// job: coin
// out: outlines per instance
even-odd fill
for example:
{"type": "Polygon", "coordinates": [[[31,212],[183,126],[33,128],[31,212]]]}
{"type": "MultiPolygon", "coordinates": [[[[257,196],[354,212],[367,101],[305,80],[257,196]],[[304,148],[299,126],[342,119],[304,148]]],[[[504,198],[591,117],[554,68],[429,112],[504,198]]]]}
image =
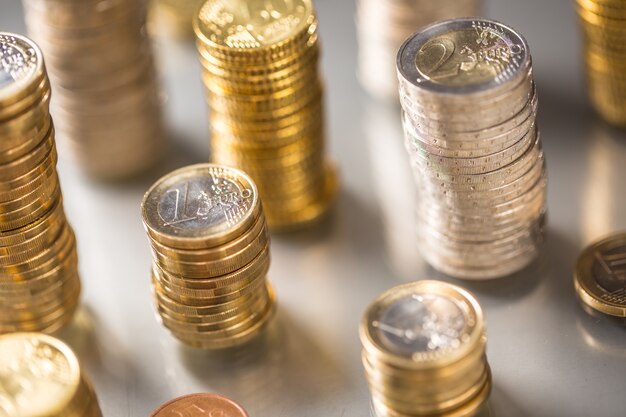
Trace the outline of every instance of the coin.
{"type": "Polygon", "coordinates": [[[214,394],[202,394],[192,394],[176,398],[167,402],[152,412],[151,417],[166,417],[171,415],[185,413],[190,417],[198,417],[210,415],[229,417],[249,417],[244,409],[233,401],[225,397],[214,394]]]}

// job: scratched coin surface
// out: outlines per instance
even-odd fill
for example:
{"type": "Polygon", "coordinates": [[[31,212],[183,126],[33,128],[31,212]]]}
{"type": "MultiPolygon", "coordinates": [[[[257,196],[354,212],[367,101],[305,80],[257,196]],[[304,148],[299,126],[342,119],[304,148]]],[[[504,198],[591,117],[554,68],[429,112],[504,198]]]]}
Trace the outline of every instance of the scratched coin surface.
{"type": "Polygon", "coordinates": [[[241,171],[227,167],[209,164],[199,164],[177,170],[160,179],[146,194],[142,206],[142,212],[145,224],[150,229],[168,235],[184,238],[197,238],[208,237],[235,229],[251,217],[259,203],[257,190],[251,179],[241,171]]]}
{"type": "Polygon", "coordinates": [[[242,407],[233,401],[225,397],[214,394],[192,394],[174,399],[164,404],[152,413],[150,417],[248,417],[248,415],[242,407]]]}
{"type": "Polygon", "coordinates": [[[587,305],[606,314],[622,317],[626,317],[626,233],[622,233],[607,238],[591,245],[582,252],[578,259],[575,271],[575,287],[580,298],[587,305]]]}
{"type": "Polygon", "coordinates": [[[76,357],[67,346],[58,340],[45,335],[32,333],[16,333],[0,337],[0,417],[34,417],[59,415],[71,401],[78,388],[80,379],[80,370],[76,357]]]}
{"type": "Polygon", "coordinates": [[[306,28],[308,19],[313,15],[313,8],[310,0],[209,0],[201,8],[198,16],[196,33],[204,39],[219,47],[242,49],[257,49],[276,44],[288,39],[306,28]]]}
{"type": "Polygon", "coordinates": [[[515,78],[520,72],[520,68],[528,66],[530,61],[526,41],[512,29],[497,22],[478,19],[456,19],[435,24],[408,38],[401,47],[398,56],[398,68],[403,77],[422,88],[439,92],[461,92],[465,93],[488,90],[515,78]]]}
{"type": "Polygon", "coordinates": [[[40,54],[32,41],[18,35],[0,32],[0,100],[9,97],[23,87],[24,85],[33,80],[38,71],[42,71],[42,60],[40,54]]]}

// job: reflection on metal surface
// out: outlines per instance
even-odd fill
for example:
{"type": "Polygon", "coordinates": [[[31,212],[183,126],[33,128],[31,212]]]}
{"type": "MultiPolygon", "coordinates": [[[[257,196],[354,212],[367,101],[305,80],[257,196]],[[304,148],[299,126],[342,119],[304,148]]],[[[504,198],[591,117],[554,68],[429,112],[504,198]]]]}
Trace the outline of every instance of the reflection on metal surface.
{"type": "Polygon", "coordinates": [[[626,200],[617,195],[615,191],[623,189],[623,183],[626,172],[626,133],[599,123],[593,127],[589,154],[586,180],[583,186],[581,196],[582,217],[581,234],[583,243],[589,243],[607,235],[626,228],[626,218],[623,214],[626,209],[626,200]]]}
{"type": "Polygon", "coordinates": [[[587,305],[579,301],[582,311],[578,312],[576,320],[576,327],[584,343],[592,350],[600,354],[609,356],[612,358],[626,359],[626,351],[624,347],[624,341],[626,337],[626,318],[621,318],[609,316],[601,313],[587,306],[587,305]],[[616,334],[622,337],[615,337],[616,334]]]}
{"type": "Polygon", "coordinates": [[[383,221],[385,242],[388,260],[395,275],[405,280],[414,280],[416,271],[422,270],[425,264],[419,254],[415,220],[415,201],[416,195],[410,167],[403,144],[404,138],[399,107],[387,105],[370,99],[366,103],[366,107],[363,114],[363,128],[367,139],[370,156],[374,191],[379,203],[383,221]]]}

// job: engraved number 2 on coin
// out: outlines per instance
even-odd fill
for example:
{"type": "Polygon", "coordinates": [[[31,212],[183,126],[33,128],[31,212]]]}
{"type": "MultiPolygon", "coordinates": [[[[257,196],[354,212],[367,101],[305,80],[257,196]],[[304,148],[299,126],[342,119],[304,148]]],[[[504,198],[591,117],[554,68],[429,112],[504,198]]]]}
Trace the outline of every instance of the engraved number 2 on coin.
{"type": "Polygon", "coordinates": [[[426,75],[434,79],[446,78],[448,77],[457,75],[459,71],[460,65],[456,65],[445,67],[446,64],[454,54],[456,47],[455,43],[450,38],[438,38],[424,44],[419,52],[419,55],[428,54],[440,54],[438,59],[431,68],[426,68],[425,70],[426,75]]]}

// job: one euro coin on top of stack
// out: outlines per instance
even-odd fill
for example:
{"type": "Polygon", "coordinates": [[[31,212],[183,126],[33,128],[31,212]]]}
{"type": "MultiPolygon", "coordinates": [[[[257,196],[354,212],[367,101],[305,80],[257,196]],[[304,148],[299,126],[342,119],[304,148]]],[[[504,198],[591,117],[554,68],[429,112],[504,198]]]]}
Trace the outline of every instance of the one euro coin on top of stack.
{"type": "Polygon", "coordinates": [[[356,18],[357,28],[359,64],[358,69],[360,82],[363,86],[372,96],[382,99],[392,99],[397,100],[398,92],[398,82],[396,73],[395,58],[398,49],[405,39],[415,31],[435,22],[456,17],[471,16],[479,14],[481,0],[358,0],[356,18]]]}
{"type": "Polygon", "coordinates": [[[596,110],[606,121],[619,126],[626,126],[626,108],[624,104],[626,100],[626,6],[622,0],[577,0],[577,9],[584,40],[584,55],[587,79],[588,91],[591,101],[596,110]]]}
{"type": "Polygon", "coordinates": [[[457,278],[482,279],[501,277],[520,270],[536,258],[543,241],[547,182],[543,153],[536,124],[537,98],[532,74],[531,57],[526,41],[512,29],[500,23],[483,19],[464,18],[437,23],[408,38],[399,50],[397,59],[405,141],[418,190],[417,215],[422,254],[433,267],[457,278]]]}
{"type": "Polygon", "coordinates": [[[176,170],[157,181],[145,195],[142,205],[143,220],[151,245],[153,260],[152,276],[154,297],[160,319],[173,335],[185,343],[195,347],[211,349],[225,348],[245,343],[259,333],[272,316],[276,299],[266,276],[270,265],[269,236],[256,186],[248,176],[237,169],[211,164],[199,164],[176,170]]]}
{"type": "Polygon", "coordinates": [[[95,392],[84,374],[76,357],[69,347],[59,340],[40,333],[15,333],[8,335],[0,336],[0,415],[9,417],[101,417],[102,415],[95,392]]]}
{"type": "Polygon", "coordinates": [[[362,360],[371,394],[373,415],[377,417],[407,417],[428,416],[451,417],[471,417],[481,411],[489,396],[492,384],[490,371],[486,356],[486,337],[484,320],[481,309],[474,297],[459,287],[437,281],[418,281],[393,288],[382,294],[368,307],[360,327],[360,337],[363,347],[362,360]]]}
{"type": "Polygon", "coordinates": [[[194,24],[200,58],[204,69],[203,78],[210,110],[212,158],[214,162],[238,167],[250,175],[258,185],[270,229],[277,230],[293,229],[307,225],[320,218],[327,210],[338,188],[335,169],[326,159],[324,146],[323,90],[318,71],[318,23],[310,0],[281,1],[243,0],[228,1],[206,0],[194,24]]]}
{"type": "Polygon", "coordinates": [[[149,168],[161,156],[164,144],[164,132],[156,73],[149,39],[145,29],[146,11],[146,0],[23,0],[28,32],[44,51],[54,93],[52,111],[58,129],[61,147],[69,149],[88,174],[100,179],[116,180],[135,175],[149,168]]]}
{"type": "Polygon", "coordinates": [[[53,332],[69,322],[78,304],[80,291],[75,236],[65,217],[59,181],[56,169],[57,156],[52,121],[49,111],[50,88],[41,52],[32,41],[24,37],[8,33],[0,33],[0,299],[0,333],[23,331],[53,332]]]}

